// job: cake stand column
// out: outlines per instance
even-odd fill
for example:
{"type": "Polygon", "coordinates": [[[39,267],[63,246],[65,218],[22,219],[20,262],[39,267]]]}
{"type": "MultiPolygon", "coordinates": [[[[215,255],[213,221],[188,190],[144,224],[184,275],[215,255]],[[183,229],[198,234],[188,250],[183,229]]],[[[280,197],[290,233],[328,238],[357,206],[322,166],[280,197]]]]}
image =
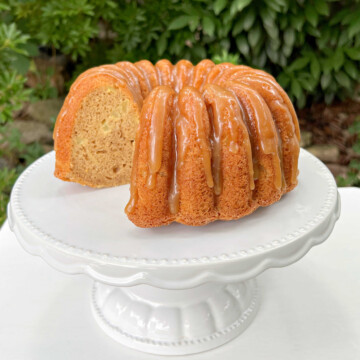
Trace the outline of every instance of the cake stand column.
{"type": "Polygon", "coordinates": [[[229,341],[244,331],[254,318],[259,304],[257,284],[255,280],[249,280],[244,282],[228,284],[218,283],[208,283],[191,289],[179,290],[169,290],[157,288],[147,285],[140,285],[129,287],[114,287],[98,282],[94,283],[91,300],[93,313],[97,323],[109,336],[118,342],[129,347],[149,353],[165,355],[182,355],[201,352],[217,347],[229,341]]]}

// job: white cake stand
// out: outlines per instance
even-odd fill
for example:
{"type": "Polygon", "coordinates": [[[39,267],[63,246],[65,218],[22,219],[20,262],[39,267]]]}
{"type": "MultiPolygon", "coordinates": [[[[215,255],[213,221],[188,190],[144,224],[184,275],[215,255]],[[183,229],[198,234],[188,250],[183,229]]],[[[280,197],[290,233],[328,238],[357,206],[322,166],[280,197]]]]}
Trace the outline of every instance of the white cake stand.
{"type": "Polygon", "coordinates": [[[318,160],[302,149],[300,159],[299,186],[279,202],[267,208],[260,209],[248,217],[232,222],[216,222],[203,227],[189,227],[177,224],[155,229],[137,229],[127,218],[123,210],[129,196],[128,186],[96,190],[60,181],[53,176],[54,164],[54,153],[47,154],[29,167],[20,177],[13,189],[8,211],[10,227],[24,248],[32,254],[40,256],[52,266],[61,271],[72,274],[83,273],[95,279],[91,299],[94,317],[102,329],[115,340],[132,348],[151,353],[169,355],[187,354],[200,352],[220,346],[240,334],[251,322],[255,316],[259,301],[258,290],[254,278],[268,268],[286,266],[300,259],[313,246],[322,242],[329,236],[340,213],[340,204],[335,181],[328,169],[318,160]]]}

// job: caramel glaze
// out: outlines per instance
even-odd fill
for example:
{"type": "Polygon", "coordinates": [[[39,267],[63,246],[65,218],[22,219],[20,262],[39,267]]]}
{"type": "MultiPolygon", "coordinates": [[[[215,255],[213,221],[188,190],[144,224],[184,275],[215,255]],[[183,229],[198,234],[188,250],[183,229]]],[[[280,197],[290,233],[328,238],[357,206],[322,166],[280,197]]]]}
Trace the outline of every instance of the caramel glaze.
{"type": "Polygon", "coordinates": [[[283,175],[285,183],[285,191],[287,192],[293,189],[297,185],[299,146],[299,130],[297,117],[290,100],[287,95],[273,77],[263,71],[252,69],[246,66],[236,66],[225,70],[218,82],[221,85],[223,85],[232,79],[247,85],[258,92],[260,96],[264,99],[271,112],[273,118],[275,122],[281,144],[280,153],[283,166],[283,175]],[[283,93],[279,93],[279,87],[283,93]]]}
{"type": "MultiPolygon", "coordinates": [[[[291,111],[276,88],[273,83],[261,78],[254,76],[240,77],[238,81],[249,86],[260,94],[265,101],[272,114],[274,120],[276,124],[282,144],[282,149],[284,168],[284,174],[287,187],[285,191],[289,191],[295,187],[297,183],[298,169],[298,158],[300,149],[299,142],[293,120],[291,111]]],[[[297,124],[297,117],[295,121],[297,124]]]]}
{"type": "Polygon", "coordinates": [[[144,75],[142,71],[134,64],[128,61],[124,61],[116,63],[116,66],[122,68],[129,74],[133,77],[138,81],[143,99],[145,99],[150,92],[151,90],[148,79],[144,75]]]}
{"type": "Polygon", "coordinates": [[[223,63],[221,64],[215,65],[211,70],[206,78],[205,82],[206,84],[210,84],[217,83],[218,81],[228,69],[235,67],[236,66],[230,63],[223,63]]]}
{"type": "Polygon", "coordinates": [[[246,68],[242,72],[237,74],[238,75],[231,76],[229,80],[237,80],[243,77],[255,77],[270,84],[277,90],[287,107],[291,115],[292,123],[293,123],[297,139],[300,141],[300,131],[296,113],[292,103],[287,94],[271,75],[259,70],[254,70],[247,67],[243,67],[246,68]]]}
{"type": "Polygon", "coordinates": [[[169,61],[165,59],[158,61],[155,66],[156,69],[158,74],[158,78],[160,83],[160,85],[164,85],[169,86],[173,89],[173,66],[170,61],[169,61]]]}
{"type": "Polygon", "coordinates": [[[174,217],[169,210],[169,205],[168,194],[170,190],[170,185],[172,177],[171,164],[173,159],[172,148],[171,144],[173,140],[173,122],[171,114],[173,106],[175,93],[174,90],[167,86],[157,86],[149,95],[145,100],[141,112],[141,123],[138,131],[136,140],[138,145],[135,150],[133,167],[130,191],[131,195],[130,200],[125,210],[131,220],[140,226],[151,223],[154,226],[161,226],[173,221],[174,217]],[[156,210],[145,205],[149,203],[156,205],[156,210]],[[139,222],[139,214],[145,223],[139,222]]]}
{"type": "MultiPolygon", "coordinates": [[[[195,66],[185,59],[173,66],[168,60],[159,60],[155,66],[144,59],[134,64],[123,62],[92,69],[81,75],[71,89],[70,94],[86,79],[101,75],[116,79],[118,85],[130,92],[141,110],[139,129],[137,133],[131,184],[131,197],[126,209],[128,216],[136,225],[146,227],[159,226],[175,221],[193,225],[201,225],[216,219],[235,219],[250,213],[260,206],[266,206],[278,200],[282,194],[296,186],[298,173],[297,166],[299,151],[299,130],[296,115],[289,98],[273,77],[261,71],[228,63],[216,65],[209,60],[204,60],[195,66]],[[155,204],[156,211],[148,204],[155,204]]],[[[71,103],[71,95],[65,100],[71,103]]]]}
{"type": "Polygon", "coordinates": [[[190,61],[186,60],[180,60],[174,67],[173,71],[174,87],[175,91],[178,93],[183,88],[188,85],[192,83],[193,69],[194,68],[190,61]]]}
{"type": "Polygon", "coordinates": [[[160,84],[157,71],[155,67],[150,61],[146,60],[142,60],[134,64],[143,74],[146,80],[150,91],[160,84]]]}
{"type": "Polygon", "coordinates": [[[211,166],[211,149],[210,138],[211,130],[208,113],[203,98],[198,90],[193,87],[187,86],[180,90],[178,95],[176,115],[176,145],[177,157],[175,166],[176,170],[176,176],[173,180],[173,184],[172,189],[175,193],[170,193],[169,200],[174,201],[179,203],[171,204],[170,208],[174,209],[178,208],[178,212],[176,215],[176,221],[186,224],[199,225],[205,224],[218,218],[218,214],[215,204],[214,193],[213,188],[214,184],[211,166]]]}
{"type": "Polygon", "coordinates": [[[81,74],[70,88],[69,95],[70,100],[73,95],[77,92],[79,87],[87,80],[91,78],[95,79],[100,76],[109,77],[115,79],[118,85],[130,91],[140,110],[143,102],[143,98],[139,89],[131,78],[123,72],[119,72],[119,68],[115,65],[105,65],[90,69],[81,74]]]}
{"type": "Polygon", "coordinates": [[[263,99],[259,96],[257,92],[245,85],[233,82],[228,82],[224,86],[235,93],[243,110],[245,120],[249,130],[255,160],[254,162],[262,173],[257,180],[255,192],[255,197],[260,205],[266,205],[270,191],[273,197],[280,197],[282,190],[282,181],[281,156],[279,152],[279,140],[276,128],[270,112],[263,99]]]}
{"type": "Polygon", "coordinates": [[[219,219],[228,220],[237,218],[248,214],[255,210],[257,205],[252,199],[252,191],[255,186],[254,184],[252,154],[251,145],[248,130],[243,120],[238,100],[233,92],[228,91],[216,85],[209,84],[204,87],[203,96],[208,109],[212,131],[210,137],[212,148],[212,171],[214,179],[214,193],[216,196],[215,202],[219,215],[219,219]]]}
{"type": "Polygon", "coordinates": [[[211,60],[206,59],[204,60],[203,60],[194,67],[193,74],[192,82],[190,85],[194,87],[200,91],[202,91],[204,85],[209,73],[215,65],[211,60]]]}

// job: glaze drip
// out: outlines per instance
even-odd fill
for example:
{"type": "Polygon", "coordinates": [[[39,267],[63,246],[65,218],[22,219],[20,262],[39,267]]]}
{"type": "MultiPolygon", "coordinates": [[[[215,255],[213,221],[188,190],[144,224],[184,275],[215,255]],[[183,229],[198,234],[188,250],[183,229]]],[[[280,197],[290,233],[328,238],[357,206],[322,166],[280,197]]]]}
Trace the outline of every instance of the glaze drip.
{"type": "Polygon", "coordinates": [[[167,118],[171,116],[171,110],[172,104],[171,102],[174,92],[170,87],[164,86],[160,86],[156,88],[152,94],[153,99],[152,106],[149,134],[148,153],[149,159],[148,163],[149,167],[149,173],[147,182],[147,186],[150,190],[154,188],[156,180],[156,176],[160,169],[162,161],[163,142],[164,132],[164,124],[167,118]]]}
{"type": "MultiPolygon", "coordinates": [[[[201,150],[204,169],[207,184],[211,189],[214,185],[214,183],[211,168],[211,150],[208,143],[203,121],[203,116],[208,117],[204,101],[200,93],[194,87],[185,87],[180,92],[178,98],[179,113],[182,118],[189,122],[195,124],[197,140],[201,150]],[[191,101],[188,100],[191,96],[191,101]]],[[[185,155],[186,149],[190,142],[185,127],[181,127],[179,130],[182,134],[183,141],[178,144],[178,162],[181,164],[185,155]]]]}
{"type": "MultiPolygon", "coordinates": [[[[209,111],[212,127],[211,141],[212,145],[212,169],[214,180],[214,191],[215,195],[220,195],[222,190],[222,151],[222,147],[226,146],[230,152],[235,153],[239,152],[239,127],[242,120],[238,103],[234,94],[216,85],[206,85],[203,93],[206,103],[209,108],[209,111]],[[223,135],[225,126],[227,128],[226,137],[223,135]]],[[[250,144],[248,143],[246,145],[251,160],[251,153],[250,144]]],[[[251,186],[253,188],[253,182],[252,169],[250,170],[251,186]]]]}
{"type": "MultiPolygon", "coordinates": [[[[297,183],[297,164],[299,150],[297,118],[290,101],[273,77],[260,70],[255,70],[245,66],[235,66],[229,63],[214,65],[210,60],[204,60],[195,66],[185,59],[173,66],[168,60],[160,60],[154,65],[146,61],[137,62],[131,71],[119,71],[118,80],[130,83],[136,96],[139,88],[142,93],[150,92],[143,106],[141,114],[141,122],[138,133],[142,133],[144,119],[149,119],[150,123],[147,139],[148,143],[148,170],[146,186],[151,192],[156,186],[156,180],[162,165],[164,129],[165,121],[171,121],[173,132],[171,142],[172,165],[169,169],[168,198],[169,212],[175,217],[181,207],[180,186],[178,179],[179,170],[183,165],[191,145],[200,149],[204,178],[208,187],[212,190],[216,198],[221,196],[223,189],[223,153],[238,154],[241,148],[246,159],[242,163],[248,167],[247,175],[249,191],[256,193],[261,179],[271,175],[273,191],[280,196],[286,191],[286,187],[297,183]],[[284,150],[290,149],[291,168],[285,182],[284,174],[284,150]],[[283,118],[289,119],[285,132],[281,126],[283,118]],[[210,136],[205,127],[205,121],[210,123],[210,136]],[[140,83],[136,83],[134,77],[139,77],[140,72],[142,77],[140,83]],[[196,134],[196,143],[189,139],[196,134]],[[240,137],[245,133],[247,137],[240,137]]],[[[132,171],[131,198],[126,209],[127,214],[133,212],[139,199],[136,187],[136,172],[132,171]]],[[[255,203],[248,208],[253,209],[260,205],[266,206],[254,199],[255,203]]],[[[138,154],[135,149],[134,164],[135,169],[138,154]]],[[[104,71],[114,76],[111,69],[104,71]]]]}

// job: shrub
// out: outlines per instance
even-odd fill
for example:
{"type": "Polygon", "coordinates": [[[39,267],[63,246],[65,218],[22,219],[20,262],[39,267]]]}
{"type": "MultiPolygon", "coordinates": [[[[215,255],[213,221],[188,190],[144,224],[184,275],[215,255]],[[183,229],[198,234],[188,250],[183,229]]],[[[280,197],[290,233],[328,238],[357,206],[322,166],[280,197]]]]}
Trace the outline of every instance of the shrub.
{"type": "Polygon", "coordinates": [[[349,134],[356,134],[356,141],[352,148],[355,154],[357,154],[357,158],[351,160],[349,166],[349,170],[345,178],[340,176],[337,179],[338,186],[355,186],[360,187],[360,118],[359,116],[349,129],[349,134]]]}
{"type": "Polygon", "coordinates": [[[359,0],[261,0],[257,1],[243,0],[194,0],[151,1],[77,0],[69,1],[47,0],[10,0],[7,18],[16,21],[23,32],[31,35],[31,40],[53,52],[61,52],[72,58],[77,64],[76,74],[88,67],[103,63],[146,58],[155,61],[163,57],[174,61],[185,57],[195,63],[207,56],[216,60],[229,58],[234,61],[265,69],[275,75],[300,108],[308,101],[324,100],[329,103],[336,97],[343,98],[352,95],[359,76],[360,46],[360,9],[359,0]]]}
{"type": "Polygon", "coordinates": [[[24,102],[29,100],[31,91],[25,88],[24,86],[26,79],[23,72],[19,71],[21,64],[24,60],[27,61],[28,52],[25,46],[29,38],[30,37],[19,31],[15,23],[8,24],[2,23],[0,26],[0,107],[0,126],[13,119],[11,118],[14,111],[21,109],[24,102]]]}

